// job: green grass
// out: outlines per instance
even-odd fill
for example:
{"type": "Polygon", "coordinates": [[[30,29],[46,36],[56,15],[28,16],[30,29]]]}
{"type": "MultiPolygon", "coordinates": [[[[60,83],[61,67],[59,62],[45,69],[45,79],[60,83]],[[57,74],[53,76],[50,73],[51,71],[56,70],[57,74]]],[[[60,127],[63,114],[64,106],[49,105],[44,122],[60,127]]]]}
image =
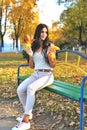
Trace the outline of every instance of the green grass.
{"type": "Polygon", "coordinates": [[[18,61],[24,61],[24,59],[22,53],[0,53],[0,62],[3,61],[15,61],[13,60],[18,61]]]}

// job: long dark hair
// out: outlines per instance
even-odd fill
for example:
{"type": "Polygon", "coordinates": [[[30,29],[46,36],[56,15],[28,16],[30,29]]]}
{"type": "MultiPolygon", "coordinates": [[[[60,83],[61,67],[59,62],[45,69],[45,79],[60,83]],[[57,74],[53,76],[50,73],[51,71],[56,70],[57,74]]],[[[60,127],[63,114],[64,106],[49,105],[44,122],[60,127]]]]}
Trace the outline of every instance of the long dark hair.
{"type": "Polygon", "coordinates": [[[44,54],[45,60],[46,58],[47,63],[49,63],[47,56],[47,53],[46,53],[49,46],[50,46],[50,42],[48,37],[49,31],[48,33],[48,28],[46,24],[39,24],[36,29],[35,31],[34,38],[35,39],[33,43],[32,44],[32,49],[34,53],[38,48],[39,50],[40,44],[40,40],[39,42],[41,32],[43,28],[46,28],[47,30],[47,36],[45,40],[43,42],[43,46],[42,51],[44,54]]]}

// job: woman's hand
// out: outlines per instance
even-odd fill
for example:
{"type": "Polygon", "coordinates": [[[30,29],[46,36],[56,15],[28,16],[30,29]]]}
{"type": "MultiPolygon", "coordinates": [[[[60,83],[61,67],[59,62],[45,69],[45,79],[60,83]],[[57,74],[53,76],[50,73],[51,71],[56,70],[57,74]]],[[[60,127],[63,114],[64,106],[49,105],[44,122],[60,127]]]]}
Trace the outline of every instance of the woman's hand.
{"type": "Polygon", "coordinates": [[[29,49],[26,49],[27,54],[29,55],[29,64],[30,68],[34,69],[32,68],[34,68],[33,56],[33,52],[31,48],[27,48],[29,49]]]}

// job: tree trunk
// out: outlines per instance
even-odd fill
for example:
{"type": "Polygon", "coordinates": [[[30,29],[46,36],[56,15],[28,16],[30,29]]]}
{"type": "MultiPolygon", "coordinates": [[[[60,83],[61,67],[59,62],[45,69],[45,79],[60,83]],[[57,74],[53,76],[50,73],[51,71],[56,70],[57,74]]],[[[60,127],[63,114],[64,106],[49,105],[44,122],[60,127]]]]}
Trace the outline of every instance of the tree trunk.
{"type": "Polygon", "coordinates": [[[85,45],[85,55],[87,52],[87,40],[86,38],[85,45]]]}
{"type": "Polygon", "coordinates": [[[14,38],[13,41],[13,49],[14,51],[15,40],[14,38]]]}
{"type": "Polygon", "coordinates": [[[18,52],[18,37],[16,37],[16,48],[18,52]]]}
{"type": "Polygon", "coordinates": [[[4,48],[4,44],[3,35],[1,35],[1,42],[2,48],[4,48]]]}
{"type": "Polygon", "coordinates": [[[78,39],[80,47],[83,43],[82,38],[82,28],[83,30],[82,25],[82,21],[79,27],[79,39],[78,39]]]}

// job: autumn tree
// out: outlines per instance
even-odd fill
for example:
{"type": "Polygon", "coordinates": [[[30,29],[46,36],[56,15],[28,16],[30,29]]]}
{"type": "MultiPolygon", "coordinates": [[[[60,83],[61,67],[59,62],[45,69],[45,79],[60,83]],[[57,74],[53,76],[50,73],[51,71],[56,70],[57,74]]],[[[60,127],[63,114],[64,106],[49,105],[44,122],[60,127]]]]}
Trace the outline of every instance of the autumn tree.
{"type": "Polygon", "coordinates": [[[12,0],[11,9],[9,14],[9,18],[13,31],[14,29],[14,34],[16,42],[16,47],[18,50],[18,40],[22,35],[23,37],[24,32],[25,34],[27,33],[31,33],[32,28],[33,30],[33,25],[31,29],[31,27],[29,27],[38,21],[37,18],[38,20],[36,6],[36,2],[35,0],[31,0],[31,1],[28,0],[24,1],[26,0],[21,0],[17,2],[16,0],[14,3],[14,0],[12,0]]]}
{"type": "Polygon", "coordinates": [[[4,39],[3,39],[6,32],[7,20],[7,15],[9,11],[9,6],[10,0],[1,0],[0,3],[0,33],[1,45],[3,49],[4,47],[4,39]]]}
{"type": "Polygon", "coordinates": [[[81,45],[84,43],[82,42],[86,40],[86,29],[85,27],[87,26],[87,22],[85,21],[87,21],[86,17],[87,19],[86,11],[87,13],[87,6],[86,8],[87,3],[86,5],[87,2],[84,2],[84,0],[78,0],[78,2],[73,4],[66,10],[65,9],[61,15],[60,19],[63,25],[63,34],[64,34],[66,38],[71,39],[76,39],[78,41],[79,45],[81,45]]]}
{"type": "Polygon", "coordinates": [[[62,34],[61,29],[58,22],[53,21],[52,24],[52,28],[49,29],[50,33],[49,32],[49,37],[51,41],[52,42],[58,46],[60,46],[60,43],[58,42],[60,38],[61,39],[63,40],[63,38],[62,34]]]}

